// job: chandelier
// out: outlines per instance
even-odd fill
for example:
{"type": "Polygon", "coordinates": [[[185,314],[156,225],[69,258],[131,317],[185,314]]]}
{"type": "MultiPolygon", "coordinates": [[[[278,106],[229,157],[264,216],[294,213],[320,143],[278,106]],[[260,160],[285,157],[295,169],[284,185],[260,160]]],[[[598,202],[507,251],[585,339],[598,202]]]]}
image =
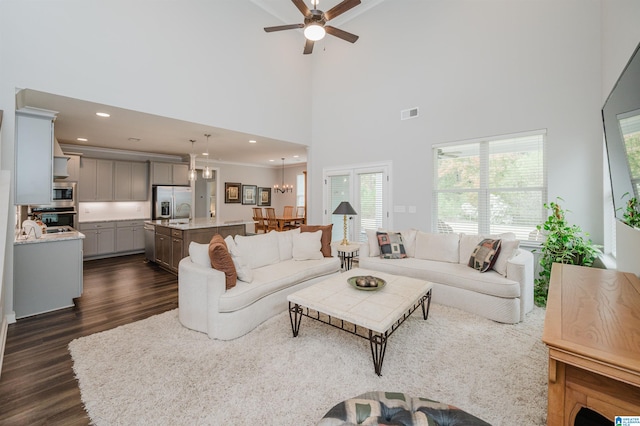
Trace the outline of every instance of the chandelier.
{"type": "Polygon", "coordinates": [[[282,193],[293,192],[293,185],[285,185],[284,182],[284,162],[285,158],[281,158],[282,160],[282,183],[280,187],[277,183],[274,186],[274,191],[282,193]]]}

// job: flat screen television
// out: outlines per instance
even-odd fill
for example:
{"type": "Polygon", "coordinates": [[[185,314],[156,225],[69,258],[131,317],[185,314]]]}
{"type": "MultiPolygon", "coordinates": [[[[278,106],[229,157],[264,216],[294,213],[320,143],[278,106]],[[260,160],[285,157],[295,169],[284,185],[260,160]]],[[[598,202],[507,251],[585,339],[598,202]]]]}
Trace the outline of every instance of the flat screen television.
{"type": "Polygon", "coordinates": [[[614,205],[616,217],[621,220],[623,216],[627,200],[632,197],[640,199],[640,62],[639,43],[630,59],[602,108],[602,114],[614,205]]]}

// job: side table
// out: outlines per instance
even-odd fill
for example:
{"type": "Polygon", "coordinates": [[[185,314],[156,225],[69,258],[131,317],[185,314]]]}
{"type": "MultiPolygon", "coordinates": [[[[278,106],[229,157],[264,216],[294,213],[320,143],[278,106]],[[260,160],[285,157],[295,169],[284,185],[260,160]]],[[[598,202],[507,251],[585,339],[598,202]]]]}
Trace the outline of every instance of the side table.
{"type": "Polygon", "coordinates": [[[358,256],[360,245],[359,243],[350,243],[347,245],[343,245],[338,241],[331,244],[336,250],[341,260],[341,268],[347,271],[351,269],[354,257],[358,256]]]}

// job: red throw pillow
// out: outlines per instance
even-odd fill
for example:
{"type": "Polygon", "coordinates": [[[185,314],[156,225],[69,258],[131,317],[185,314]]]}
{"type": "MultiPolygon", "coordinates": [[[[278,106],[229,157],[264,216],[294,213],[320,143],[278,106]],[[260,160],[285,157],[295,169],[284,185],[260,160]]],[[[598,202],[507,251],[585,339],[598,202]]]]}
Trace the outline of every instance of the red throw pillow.
{"type": "Polygon", "coordinates": [[[319,230],[323,231],[322,232],[321,241],[321,251],[324,257],[331,257],[331,245],[332,231],[333,223],[328,225],[301,225],[300,232],[315,232],[319,230]]]}
{"type": "Polygon", "coordinates": [[[222,236],[216,233],[212,238],[209,245],[209,255],[212,267],[217,270],[221,271],[225,273],[225,279],[226,291],[232,288],[236,285],[237,277],[237,273],[233,261],[222,236]]]}

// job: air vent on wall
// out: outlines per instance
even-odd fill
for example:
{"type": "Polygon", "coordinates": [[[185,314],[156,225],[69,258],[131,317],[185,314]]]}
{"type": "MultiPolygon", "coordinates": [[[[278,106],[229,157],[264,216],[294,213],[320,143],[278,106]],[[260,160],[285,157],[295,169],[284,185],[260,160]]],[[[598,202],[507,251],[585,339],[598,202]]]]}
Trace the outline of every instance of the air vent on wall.
{"type": "Polygon", "coordinates": [[[403,110],[401,112],[401,120],[405,120],[418,117],[418,108],[416,107],[414,108],[403,110]]]}

